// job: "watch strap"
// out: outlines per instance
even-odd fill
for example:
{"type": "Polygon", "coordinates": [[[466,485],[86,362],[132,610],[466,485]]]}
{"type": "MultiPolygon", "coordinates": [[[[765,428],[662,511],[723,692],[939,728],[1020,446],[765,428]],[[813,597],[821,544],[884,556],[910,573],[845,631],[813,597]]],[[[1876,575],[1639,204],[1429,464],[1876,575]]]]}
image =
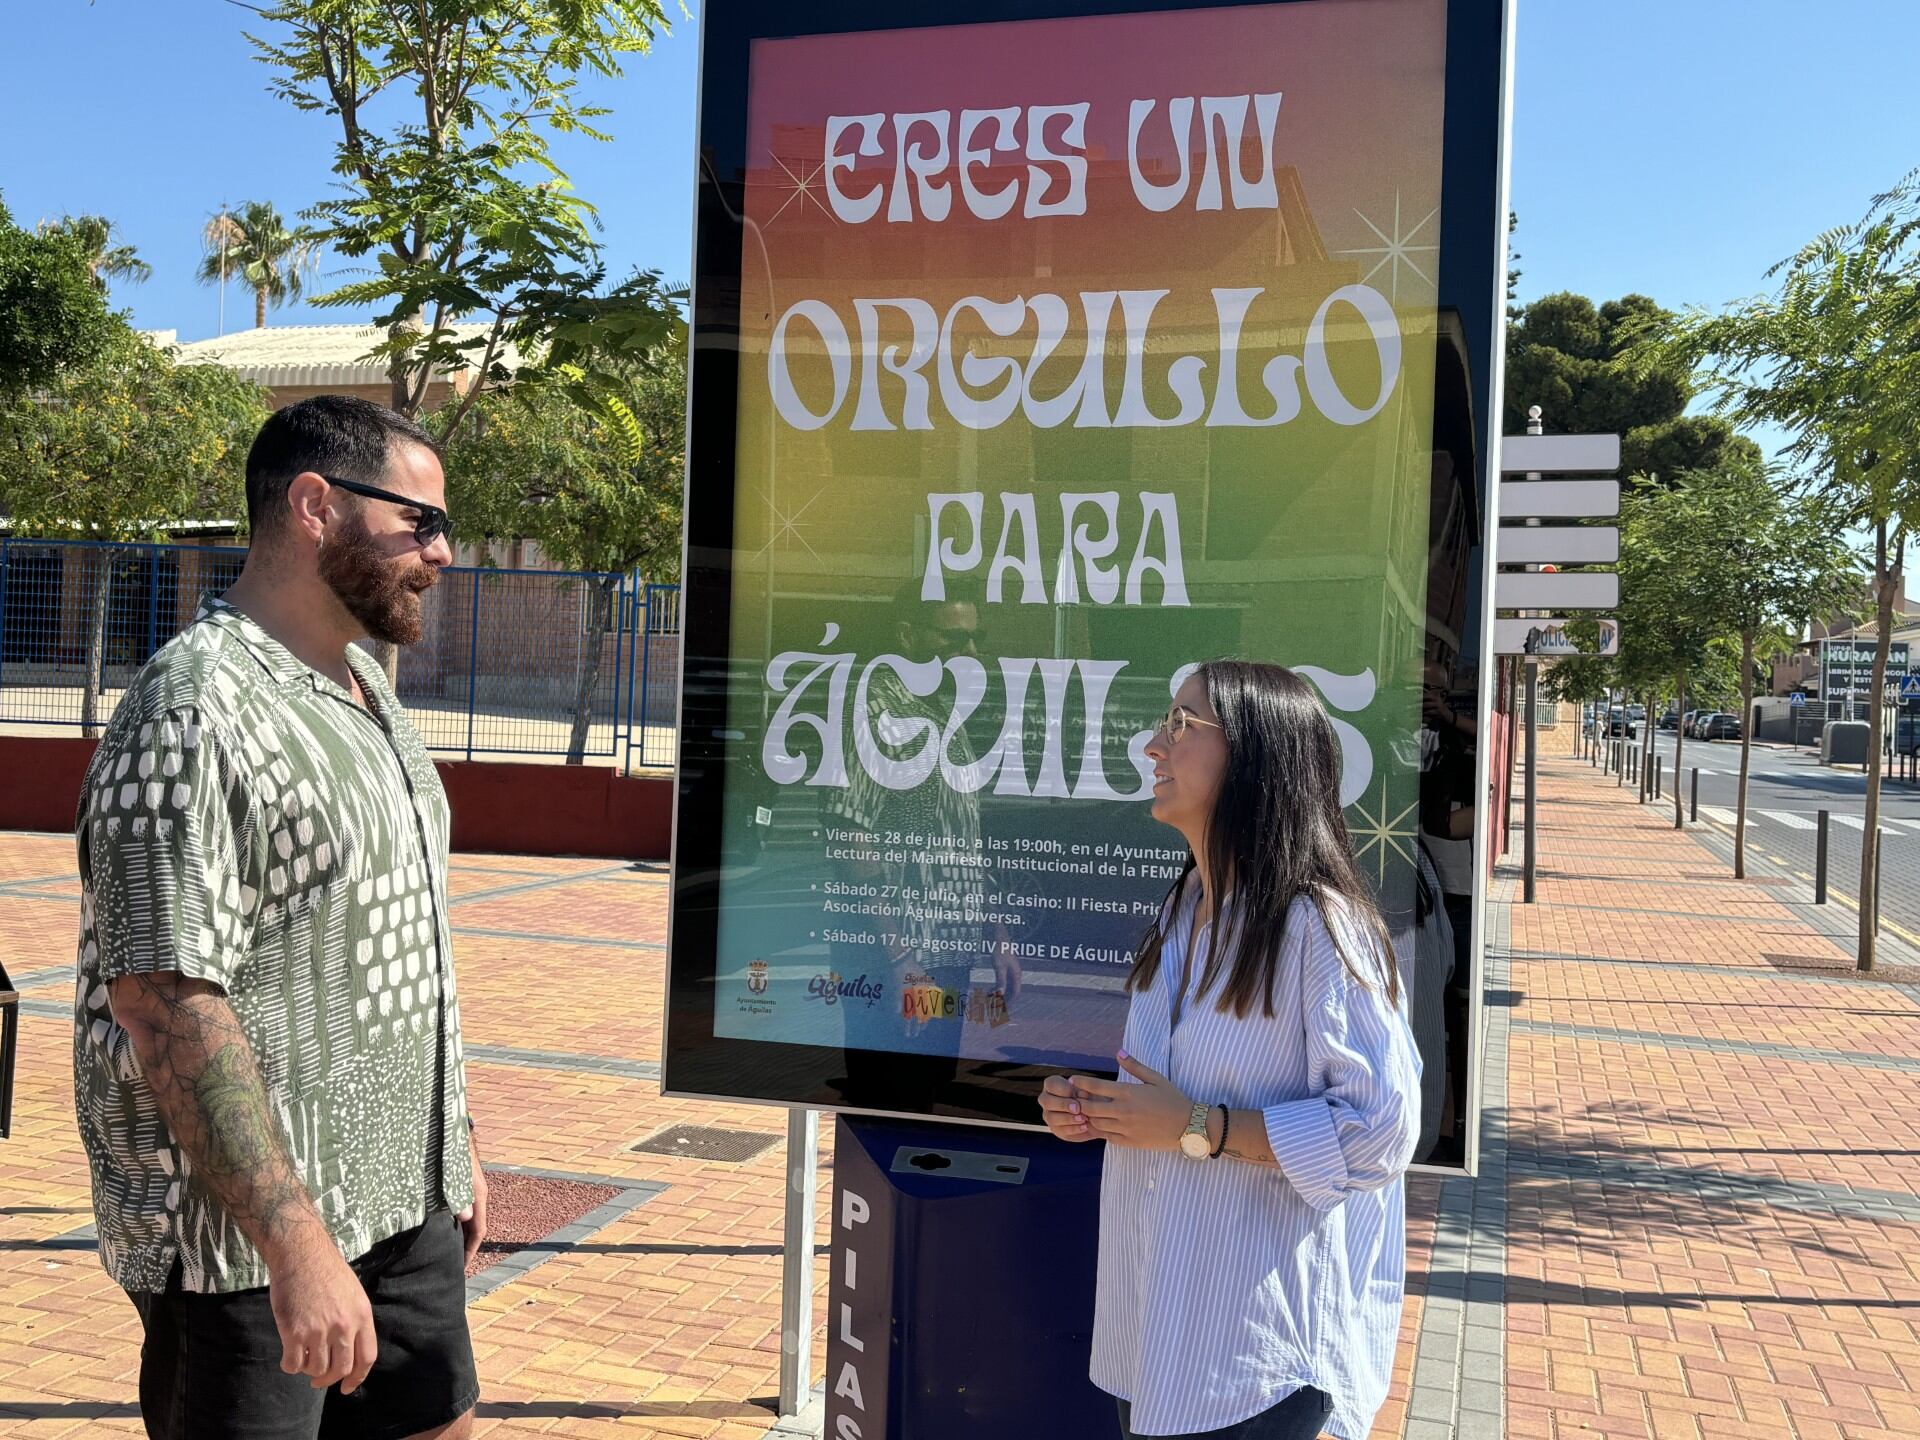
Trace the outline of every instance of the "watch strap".
{"type": "Polygon", "coordinates": [[[1191,1110],[1188,1124],[1184,1133],[1188,1135],[1197,1135],[1205,1139],[1207,1123],[1212,1107],[1204,1102],[1196,1102],[1191,1110]]]}

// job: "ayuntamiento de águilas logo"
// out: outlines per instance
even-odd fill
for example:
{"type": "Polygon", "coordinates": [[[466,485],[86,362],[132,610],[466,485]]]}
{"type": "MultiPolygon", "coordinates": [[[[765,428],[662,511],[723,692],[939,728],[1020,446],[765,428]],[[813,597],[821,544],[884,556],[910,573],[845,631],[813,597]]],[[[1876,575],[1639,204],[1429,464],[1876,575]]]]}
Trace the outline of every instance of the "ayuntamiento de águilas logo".
{"type": "Polygon", "coordinates": [[[837,971],[814,975],[808,982],[807,999],[831,1006],[844,1002],[850,1005],[861,1004],[871,1007],[880,1001],[884,993],[884,985],[864,974],[852,979],[843,978],[837,971]]]}

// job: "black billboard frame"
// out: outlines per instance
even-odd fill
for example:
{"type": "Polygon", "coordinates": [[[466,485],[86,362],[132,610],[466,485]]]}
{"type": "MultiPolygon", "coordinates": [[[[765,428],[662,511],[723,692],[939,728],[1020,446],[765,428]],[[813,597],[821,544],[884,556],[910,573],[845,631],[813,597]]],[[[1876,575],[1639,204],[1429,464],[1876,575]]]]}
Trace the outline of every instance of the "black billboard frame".
{"type": "MultiPolygon", "coordinates": [[[[924,1105],[863,1105],[844,1085],[850,1054],[881,1060],[877,1052],[728,1038],[714,1034],[722,804],[729,747],[726,707],[731,624],[740,279],[746,246],[743,213],[750,55],[755,40],[1148,13],[1248,8],[1214,0],[975,0],[964,6],[944,0],[903,7],[874,0],[833,0],[801,10],[769,0],[736,0],[701,15],[685,484],[680,698],[661,1090],[671,1097],[1019,1128],[1039,1125],[1034,1096],[1050,1068],[962,1058],[950,1061],[924,1105]],[[761,1070],[767,1051],[779,1051],[778,1073],[761,1070]]],[[[1438,304],[1458,344],[1468,402],[1462,420],[1473,444],[1470,633],[1459,636],[1460,653],[1478,668],[1476,785],[1464,1140],[1459,1161],[1415,1168],[1476,1173],[1478,1165],[1489,829],[1487,810],[1493,681],[1490,531],[1496,523],[1504,337],[1514,0],[1436,0],[1448,9],[1438,304]]],[[[1261,5],[1367,3],[1363,0],[1251,0],[1261,5]]],[[[886,1055],[885,1062],[909,1070],[915,1057],[886,1055]]]]}

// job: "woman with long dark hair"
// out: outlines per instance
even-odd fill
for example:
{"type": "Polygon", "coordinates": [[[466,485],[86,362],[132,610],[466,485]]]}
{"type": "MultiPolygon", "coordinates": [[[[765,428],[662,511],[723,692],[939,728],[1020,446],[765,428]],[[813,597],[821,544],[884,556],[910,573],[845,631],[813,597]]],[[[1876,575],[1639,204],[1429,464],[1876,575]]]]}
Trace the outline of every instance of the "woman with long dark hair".
{"type": "Polygon", "coordinates": [[[1354,860],[1339,800],[1339,749],[1330,721],[1311,688],[1281,666],[1215,660],[1187,677],[1146,751],[1154,763],[1153,816],[1185,836],[1190,859],[1136,953],[1118,1081],[1051,1076],[1040,1102],[1050,1130],[1067,1141],[1106,1140],[1092,1380],[1118,1398],[1124,1435],[1304,1440],[1322,1433],[1363,1440],[1388,1389],[1404,1286],[1404,1174],[1420,1129],[1419,1066],[1386,927],[1354,860]]]}

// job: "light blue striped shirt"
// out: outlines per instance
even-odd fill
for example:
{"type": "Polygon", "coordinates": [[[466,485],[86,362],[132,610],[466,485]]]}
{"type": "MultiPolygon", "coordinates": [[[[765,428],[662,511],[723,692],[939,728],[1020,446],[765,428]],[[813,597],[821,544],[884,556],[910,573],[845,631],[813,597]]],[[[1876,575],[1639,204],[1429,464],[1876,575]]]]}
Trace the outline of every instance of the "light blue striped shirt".
{"type": "MultiPolygon", "coordinates": [[[[1278,1168],[1221,1158],[1205,1160],[1109,1144],[1105,1155],[1091,1379],[1132,1404],[1132,1429],[1146,1436],[1205,1432],[1240,1423],[1309,1384],[1334,1399],[1329,1431],[1343,1440],[1364,1440],[1388,1390],[1403,1301],[1405,1265],[1404,1177],[1420,1126],[1419,1060],[1405,1016],[1376,983],[1362,988],[1348,971],[1316,904],[1297,898],[1287,916],[1271,1019],[1259,1005],[1244,1019],[1216,1009],[1217,992],[1188,995],[1175,1030],[1169,1025],[1190,946],[1195,990],[1205,967],[1210,926],[1193,935],[1199,885],[1189,881],[1191,892],[1170,924],[1155,984],[1132,999],[1123,1047],[1195,1100],[1262,1112],[1278,1168]]],[[[1365,974],[1378,950],[1336,899],[1333,916],[1365,974]]]]}

